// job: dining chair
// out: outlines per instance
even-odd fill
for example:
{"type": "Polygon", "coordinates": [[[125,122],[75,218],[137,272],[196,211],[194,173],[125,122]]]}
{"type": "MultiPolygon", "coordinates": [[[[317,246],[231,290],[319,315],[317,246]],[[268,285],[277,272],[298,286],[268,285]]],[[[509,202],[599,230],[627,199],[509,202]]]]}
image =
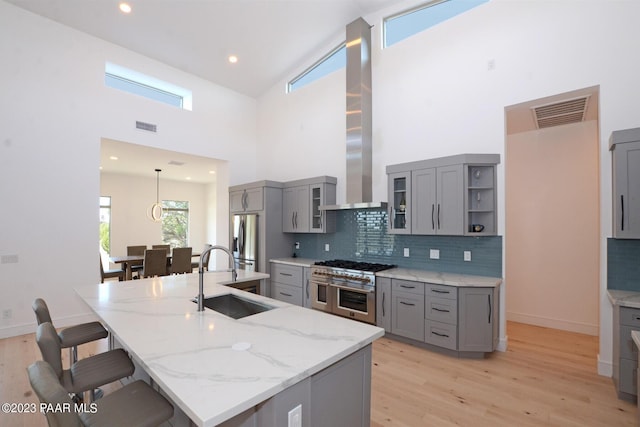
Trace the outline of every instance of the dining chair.
{"type": "Polygon", "coordinates": [[[104,283],[104,280],[110,278],[118,278],[119,281],[123,281],[125,277],[125,271],[122,269],[114,269],[104,270],[103,263],[102,264],[102,259],[100,256],[100,265],[101,279],[101,283],[104,283]]]}
{"type": "Polygon", "coordinates": [[[39,325],[36,332],[36,341],[42,355],[43,360],[51,365],[60,383],[67,392],[76,394],[81,399],[85,392],[90,391],[91,401],[95,400],[95,389],[99,387],[130,376],[134,373],[135,368],[127,353],[122,348],[110,350],[81,359],[71,364],[69,369],[63,370],[61,352],[61,340],[51,322],[46,322],[39,325]]]}
{"type": "Polygon", "coordinates": [[[165,249],[147,249],[144,253],[144,260],[143,264],[142,277],[163,276],[167,276],[167,253],[165,249]]]}
{"type": "Polygon", "coordinates": [[[155,244],[157,245],[152,245],[152,249],[163,249],[166,251],[167,259],[166,257],[166,262],[167,274],[170,274],[171,262],[171,257],[170,259],[171,252],[171,248],[169,244],[155,244]]]}
{"type": "Polygon", "coordinates": [[[193,269],[192,268],[191,258],[192,256],[192,247],[185,247],[183,248],[174,248],[172,253],[171,262],[171,273],[174,274],[191,273],[193,269]]]}
{"type": "MultiPolygon", "coordinates": [[[[213,246],[209,244],[205,244],[203,250],[203,251],[205,254],[203,261],[203,267],[205,271],[208,271],[208,267],[210,256],[210,252],[205,252],[208,248],[213,246]]],[[[197,260],[192,262],[191,264],[192,270],[194,269],[198,269],[199,267],[199,257],[197,260]]]]}
{"type": "MultiPolygon", "coordinates": [[[[127,256],[143,256],[145,251],[148,247],[145,245],[138,245],[136,246],[127,246],[127,256]]],[[[132,272],[137,272],[139,277],[142,270],[143,261],[134,261],[130,263],[132,272]]]]}
{"type": "MultiPolygon", "coordinates": [[[[61,348],[70,348],[70,364],[77,362],[77,346],[108,337],[108,332],[100,322],[94,321],[72,326],[62,329],[57,334],[60,340],[60,344],[61,348]]],[[[47,322],[53,324],[48,307],[45,301],[41,298],[36,298],[32,304],[32,308],[36,316],[38,326],[43,323],[47,322]]]]}
{"type": "MultiPolygon", "coordinates": [[[[172,418],[174,409],[170,402],[142,380],[137,380],[107,395],[95,402],[94,410],[81,411],[65,410],[48,410],[44,412],[49,427],[119,427],[123,426],[134,427],[153,427],[158,426],[172,418]]],[[[52,408],[71,408],[75,407],[66,390],[60,383],[52,366],[45,361],[36,361],[27,368],[28,377],[32,388],[41,403],[52,408]]]]}

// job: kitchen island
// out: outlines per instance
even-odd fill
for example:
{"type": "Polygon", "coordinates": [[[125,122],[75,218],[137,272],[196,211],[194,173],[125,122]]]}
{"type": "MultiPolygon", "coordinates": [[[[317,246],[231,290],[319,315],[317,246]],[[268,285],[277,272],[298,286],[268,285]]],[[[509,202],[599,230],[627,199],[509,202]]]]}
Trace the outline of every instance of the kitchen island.
{"type": "MultiPolygon", "coordinates": [[[[231,283],[229,272],[211,272],[204,275],[204,293],[207,297],[231,293],[273,307],[273,309],[236,320],[211,310],[197,312],[197,305],[191,300],[198,294],[198,274],[188,274],[124,282],[115,282],[77,287],[76,292],[95,312],[111,333],[113,340],[127,350],[136,363],[174,404],[178,413],[182,413],[194,424],[200,426],[231,425],[286,425],[288,412],[300,405],[302,425],[369,425],[370,393],[371,343],[385,332],[377,327],[292,305],[225,286],[231,283]]],[[[267,274],[238,271],[238,281],[267,279],[267,274]]]]}

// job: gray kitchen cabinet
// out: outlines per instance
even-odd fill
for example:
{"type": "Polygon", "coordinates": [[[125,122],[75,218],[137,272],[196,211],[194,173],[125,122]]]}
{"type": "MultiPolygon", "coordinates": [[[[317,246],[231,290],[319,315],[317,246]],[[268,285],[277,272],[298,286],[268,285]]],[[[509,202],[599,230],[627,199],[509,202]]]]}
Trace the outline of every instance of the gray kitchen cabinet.
{"type": "Polygon", "coordinates": [[[491,352],[495,350],[497,346],[499,337],[498,335],[499,287],[484,288],[478,287],[465,287],[459,289],[459,315],[458,328],[459,332],[458,341],[458,350],[470,352],[491,352]]]}
{"type": "Polygon", "coordinates": [[[412,172],[412,234],[433,234],[460,235],[464,234],[463,222],[464,218],[463,203],[463,165],[451,165],[435,168],[423,169],[412,172]]]}
{"type": "Polygon", "coordinates": [[[613,237],[618,238],[640,239],[640,128],[613,131],[610,140],[610,149],[612,153],[613,193],[613,237]]]}
{"type": "Polygon", "coordinates": [[[303,306],[307,308],[311,308],[311,304],[312,300],[311,295],[311,282],[310,284],[311,276],[311,269],[308,267],[304,267],[303,270],[303,306]]]}
{"type": "Polygon", "coordinates": [[[231,213],[236,213],[255,212],[263,210],[264,204],[264,193],[262,187],[257,187],[255,188],[251,188],[233,191],[229,192],[230,199],[229,204],[231,213]]]}
{"type": "Polygon", "coordinates": [[[283,231],[290,233],[326,233],[335,231],[335,212],[319,210],[321,205],[336,204],[336,185],[337,181],[336,177],[322,176],[312,178],[288,182],[284,184],[283,197],[283,231]]]}
{"type": "Polygon", "coordinates": [[[393,334],[412,339],[422,341],[424,340],[424,321],[425,305],[424,284],[420,282],[415,282],[402,280],[392,279],[392,292],[391,290],[392,301],[391,316],[392,314],[391,330],[393,334]]]}
{"type": "Polygon", "coordinates": [[[429,235],[495,235],[497,231],[496,176],[495,167],[501,158],[496,154],[461,154],[452,156],[387,166],[389,201],[390,205],[388,225],[389,233],[429,235]]]}
{"type": "Polygon", "coordinates": [[[388,219],[388,233],[393,234],[411,234],[411,171],[403,171],[395,173],[388,173],[388,201],[389,206],[388,219]]]}
{"type": "Polygon", "coordinates": [[[392,327],[391,306],[392,302],[391,291],[391,279],[389,278],[378,277],[376,280],[376,324],[387,332],[392,332],[392,327]]]}
{"type": "Polygon", "coordinates": [[[640,330],[640,309],[626,307],[622,307],[616,304],[614,307],[613,330],[613,380],[619,398],[632,402],[636,402],[638,392],[637,387],[637,374],[638,352],[631,336],[632,330],[640,330]]]}
{"type": "Polygon", "coordinates": [[[424,342],[452,350],[457,350],[458,344],[458,292],[457,287],[425,283],[425,333],[424,342]]]}
{"type": "Polygon", "coordinates": [[[294,305],[303,306],[305,293],[304,280],[304,268],[301,266],[296,266],[271,262],[271,297],[294,305]]]}
{"type": "Polygon", "coordinates": [[[283,193],[283,232],[309,232],[309,186],[298,186],[294,187],[284,188],[283,193]]]}

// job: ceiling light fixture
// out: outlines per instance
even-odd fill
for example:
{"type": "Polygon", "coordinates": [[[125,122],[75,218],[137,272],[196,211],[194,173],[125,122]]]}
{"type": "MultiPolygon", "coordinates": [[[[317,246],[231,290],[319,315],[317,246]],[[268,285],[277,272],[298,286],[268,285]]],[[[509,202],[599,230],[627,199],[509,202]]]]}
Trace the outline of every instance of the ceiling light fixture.
{"type": "Polygon", "coordinates": [[[119,5],[119,7],[120,11],[126,14],[129,14],[132,10],[131,6],[127,3],[125,2],[121,2],[119,5]]]}
{"type": "Polygon", "coordinates": [[[110,156],[110,158],[109,156],[110,160],[118,160],[118,157],[116,156],[110,156]]]}
{"type": "Polygon", "coordinates": [[[230,63],[234,64],[238,62],[238,57],[235,55],[229,55],[228,60],[230,63]]]}
{"type": "Polygon", "coordinates": [[[159,174],[161,171],[161,169],[154,169],[157,175],[156,192],[156,202],[151,205],[147,211],[147,217],[151,220],[155,222],[160,222],[162,218],[163,209],[159,199],[159,174]]]}

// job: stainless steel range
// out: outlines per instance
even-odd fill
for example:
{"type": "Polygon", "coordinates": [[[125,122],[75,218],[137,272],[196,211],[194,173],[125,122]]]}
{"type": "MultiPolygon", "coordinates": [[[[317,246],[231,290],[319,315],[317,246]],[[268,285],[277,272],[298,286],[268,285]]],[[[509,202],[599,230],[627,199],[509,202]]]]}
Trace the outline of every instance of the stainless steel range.
{"type": "Polygon", "coordinates": [[[312,308],[373,324],[376,324],[375,273],[377,272],[395,267],[394,265],[359,262],[343,260],[318,261],[311,269],[312,301],[312,308]]]}

